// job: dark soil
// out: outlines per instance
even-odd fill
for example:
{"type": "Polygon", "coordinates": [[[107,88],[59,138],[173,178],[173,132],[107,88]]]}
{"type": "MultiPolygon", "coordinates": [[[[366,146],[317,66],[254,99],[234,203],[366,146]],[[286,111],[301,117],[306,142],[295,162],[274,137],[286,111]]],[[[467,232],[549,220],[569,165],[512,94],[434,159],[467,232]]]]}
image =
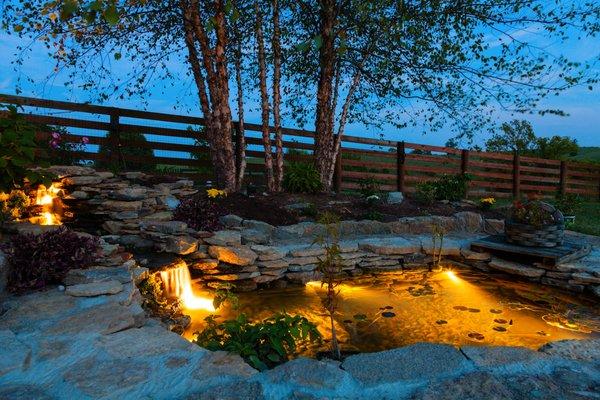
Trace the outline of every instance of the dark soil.
{"type": "Polygon", "coordinates": [[[360,196],[345,194],[330,195],[324,194],[311,195],[305,194],[281,194],[263,195],[259,194],[250,196],[239,194],[233,194],[222,200],[222,205],[228,213],[237,215],[245,219],[259,220],[274,225],[289,225],[304,221],[316,220],[323,212],[331,212],[337,215],[343,220],[375,219],[384,222],[390,222],[402,217],[424,216],[428,215],[449,216],[462,211],[471,211],[483,214],[487,218],[504,219],[504,211],[500,209],[484,211],[480,210],[476,205],[465,202],[450,203],[438,202],[430,206],[422,205],[409,198],[405,199],[401,204],[389,205],[383,202],[370,206],[360,196]],[[292,207],[301,204],[307,205],[304,207],[292,207]]]}

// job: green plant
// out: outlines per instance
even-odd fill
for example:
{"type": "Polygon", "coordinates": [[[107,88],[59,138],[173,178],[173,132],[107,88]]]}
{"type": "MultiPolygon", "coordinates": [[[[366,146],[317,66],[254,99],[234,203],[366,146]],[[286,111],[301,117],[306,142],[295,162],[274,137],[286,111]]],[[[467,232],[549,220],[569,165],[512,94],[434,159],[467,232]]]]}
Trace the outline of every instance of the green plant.
{"type": "Polygon", "coordinates": [[[548,204],[538,201],[526,201],[528,202],[515,201],[510,212],[510,217],[513,221],[524,224],[527,224],[540,227],[549,224],[556,222],[553,215],[548,208],[548,204]]]}
{"type": "Polygon", "coordinates": [[[188,226],[196,230],[214,231],[220,228],[221,224],[219,218],[226,213],[218,200],[223,196],[219,193],[225,193],[216,189],[210,189],[208,190],[183,199],[174,211],[173,216],[174,220],[186,222],[188,226]]]}
{"type": "Polygon", "coordinates": [[[363,215],[363,219],[371,220],[376,221],[381,221],[384,219],[384,215],[380,212],[376,210],[371,210],[369,211],[363,215]]]}
{"type": "Polygon", "coordinates": [[[14,188],[22,185],[25,179],[32,185],[41,183],[49,186],[51,182],[51,176],[40,171],[30,169],[34,167],[45,167],[49,165],[46,161],[47,155],[43,146],[40,146],[36,138],[38,127],[28,121],[18,113],[17,106],[1,106],[9,111],[0,113],[0,191],[8,192],[14,188]]]}
{"type": "Polygon", "coordinates": [[[324,307],[329,314],[332,336],[332,353],[334,358],[340,360],[341,354],[336,332],[334,316],[337,310],[339,278],[338,277],[342,270],[342,261],[339,243],[339,217],[331,213],[325,212],[318,222],[325,225],[325,233],[319,236],[315,239],[315,243],[319,244],[324,251],[324,256],[318,258],[317,266],[322,275],[322,279],[321,286],[326,288],[326,294],[322,301],[324,307]]]}
{"type": "Polygon", "coordinates": [[[435,266],[438,267],[441,261],[443,246],[444,237],[446,233],[444,227],[438,224],[434,224],[432,227],[432,260],[435,266]],[[436,250],[438,239],[439,241],[439,250],[436,250]]]}
{"type": "Polygon", "coordinates": [[[566,193],[568,194],[560,195],[562,194],[557,195],[554,205],[566,216],[572,216],[578,213],[582,206],[583,202],[582,197],[575,193],[566,193]]]}
{"type": "Polygon", "coordinates": [[[58,126],[51,126],[45,125],[40,128],[49,137],[48,144],[49,149],[48,154],[48,160],[51,165],[73,165],[80,164],[83,160],[75,154],[77,152],[81,152],[85,150],[85,145],[89,144],[89,138],[82,136],[78,142],[71,142],[65,139],[69,133],[66,128],[58,126]]]}
{"type": "Polygon", "coordinates": [[[380,196],[381,192],[381,185],[374,177],[370,177],[365,179],[360,182],[360,187],[359,191],[362,197],[366,199],[372,196],[380,196]]]}
{"type": "Polygon", "coordinates": [[[114,138],[114,133],[110,132],[107,136],[107,143],[100,145],[99,152],[100,159],[95,164],[97,168],[104,168],[113,171],[128,170],[149,171],[155,169],[154,156],[154,151],[146,146],[148,142],[144,134],[137,132],[126,132],[119,132],[119,141],[117,149],[114,149],[112,145],[114,138]],[[120,142],[125,142],[122,146],[120,142]]]}
{"type": "Polygon", "coordinates": [[[470,174],[458,174],[456,175],[443,175],[434,182],[436,199],[437,200],[459,201],[465,198],[467,193],[468,185],[471,180],[470,174]]]}
{"type": "Polygon", "coordinates": [[[9,193],[0,193],[0,225],[5,222],[20,218],[30,204],[30,199],[22,190],[14,190],[9,193]]]}
{"type": "Polygon", "coordinates": [[[150,275],[138,284],[138,287],[143,298],[142,305],[155,313],[158,311],[167,307],[168,303],[166,296],[164,293],[161,280],[158,276],[158,272],[150,275]]]}
{"type": "Polygon", "coordinates": [[[285,190],[294,193],[317,193],[322,190],[322,187],[318,171],[313,164],[298,162],[291,163],[285,168],[283,184],[285,190]]]}
{"type": "Polygon", "coordinates": [[[424,182],[416,184],[415,200],[419,203],[425,205],[432,205],[436,199],[436,187],[433,182],[424,182]]]}
{"type": "Polygon", "coordinates": [[[213,351],[222,350],[236,353],[243,357],[250,365],[261,371],[278,365],[286,361],[295,354],[299,345],[319,342],[322,338],[315,325],[302,316],[289,314],[282,312],[258,322],[250,322],[243,312],[234,319],[218,323],[215,316],[210,316],[204,319],[207,325],[205,329],[198,333],[194,343],[213,351]]]}

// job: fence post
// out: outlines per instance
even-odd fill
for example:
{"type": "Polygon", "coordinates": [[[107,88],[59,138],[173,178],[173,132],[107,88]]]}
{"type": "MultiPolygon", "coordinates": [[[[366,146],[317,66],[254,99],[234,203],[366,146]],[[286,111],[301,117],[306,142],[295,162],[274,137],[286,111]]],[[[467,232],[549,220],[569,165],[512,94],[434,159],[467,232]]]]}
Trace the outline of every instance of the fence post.
{"type": "Polygon", "coordinates": [[[560,164],[560,175],[559,192],[561,195],[565,195],[567,190],[567,165],[566,161],[562,160],[560,164]]]}
{"type": "MultiPolygon", "coordinates": [[[[461,174],[464,175],[468,173],[469,157],[469,150],[462,149],[461,154],[461,174]]],[[[467,189],[465,195],[466,198],[468,198],[470,182],[467,182],[467,189]]]]}
{"type": "MultiPolygon", "coordinates": [[[[112,108],[110,112],[110,130],[109,134],[110,138],[109,145],[110,150],[109,159],[109,163],[117,168],[120,164],[121,148],[120,127],[120,123],[119,108],[112,108]]],[[[125,169],[125,161],[123,158],[123,166],[125,169]]]]}
{"type": "Polygon", "coordinates": [[[518,199],[520,196],[520,156],[517,150],[514,152],[513,161],[513,198],[518,199]]]}
{"type": "Polygon", "coordinates": [[[336,157],[335,164],[334,175],[333,188],[336,193],[340,193],[341,189],[342,179],[342,147],[340,146],[338,153],[336,157]]]}
{"type": "Polygon", "coordinates": [[[405,142],[404,141],[400,142],[397,142],[397,191],[404,193],[405,189],[405,142]]]}

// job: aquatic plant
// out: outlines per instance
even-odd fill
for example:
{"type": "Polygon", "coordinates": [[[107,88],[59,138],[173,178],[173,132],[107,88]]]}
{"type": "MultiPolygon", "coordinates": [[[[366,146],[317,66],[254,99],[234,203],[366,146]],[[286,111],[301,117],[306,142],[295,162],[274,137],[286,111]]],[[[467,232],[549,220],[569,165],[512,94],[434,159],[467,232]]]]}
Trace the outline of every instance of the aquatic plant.
{"type": "Polygon", "coordinates": [[[339,218],[334,214],[326,212],[322,215],[319,222],[325,226],[325,233],[319,236],[315,239],[315,243],[319,244],[324,250],[324,256],[318,258],[318,269],[322,274],[322,279],[321,286],[326,288],[326,296],[322,299],[323,305],[329,315],[331,325],[332,341],[332,352],[335,359],[341,359],[341,355],[334,322],[334,316],[337,309],[337,304],[339,291],[338,287],[339,283],[338,277],[342,270],[342,259],[340,255],[339,236],[339,218]]]}
{"type": "Polygon", "coordinates": [[[288,360],[297,350],[300,345],[320,342],[321,336],[314,324],[304,317],[281,312],[258,322],[251,322],[244,313],[240,314],[234,319],[217,322],[217,316],[210,316],[204,319],[207,325],[205,329],[198,333],[194,343],[213,351],[222,350],[236,353],[243,357],[247,362],[255,368],[262,371],[280,364],[288,360]]]}

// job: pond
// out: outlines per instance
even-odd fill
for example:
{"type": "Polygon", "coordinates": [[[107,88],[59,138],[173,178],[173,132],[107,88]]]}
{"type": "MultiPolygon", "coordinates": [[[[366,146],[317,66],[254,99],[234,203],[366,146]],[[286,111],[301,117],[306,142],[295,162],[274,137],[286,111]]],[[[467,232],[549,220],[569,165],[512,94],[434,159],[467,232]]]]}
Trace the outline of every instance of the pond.
{"type": "MultiPolygon", "coordinates": [[[[529,283],[511,281],[501,277],[464,269],[454,268],[436,272],[418,272],[390,273],[358,277],[341,283],[336,326],[343,351],[375,352],[421,342],[433,342],[460,345],[474,344],[523,346],[535,349],[548,342],[564,339],[579,339],[600,337],[600,311],[591,300],[548,287],[529,283]]],[[[251,319],[258,320],[283,310],[291,314],[301,314],[316,324],[326,340],[330,338],[329,322],[321,304],[324,291],[318,282],[311,282],[305,286],[290,286],[284,289],[271,289],[239,294],[239,311],[224,306],[215,313],[224,318],[234,318],[237,312],[245,312],[251,319]]],[[[204,317],[211,314],[207,311],[187,310],[193,319],[184,336],[190,340],[196,331],[202,330],[204,317]]],[[[303,349],[306,356],[328,348],[326,343],[319,349],[303,349]]],[[[195,291],[202,292],[196,286],[195,291]]]]}

